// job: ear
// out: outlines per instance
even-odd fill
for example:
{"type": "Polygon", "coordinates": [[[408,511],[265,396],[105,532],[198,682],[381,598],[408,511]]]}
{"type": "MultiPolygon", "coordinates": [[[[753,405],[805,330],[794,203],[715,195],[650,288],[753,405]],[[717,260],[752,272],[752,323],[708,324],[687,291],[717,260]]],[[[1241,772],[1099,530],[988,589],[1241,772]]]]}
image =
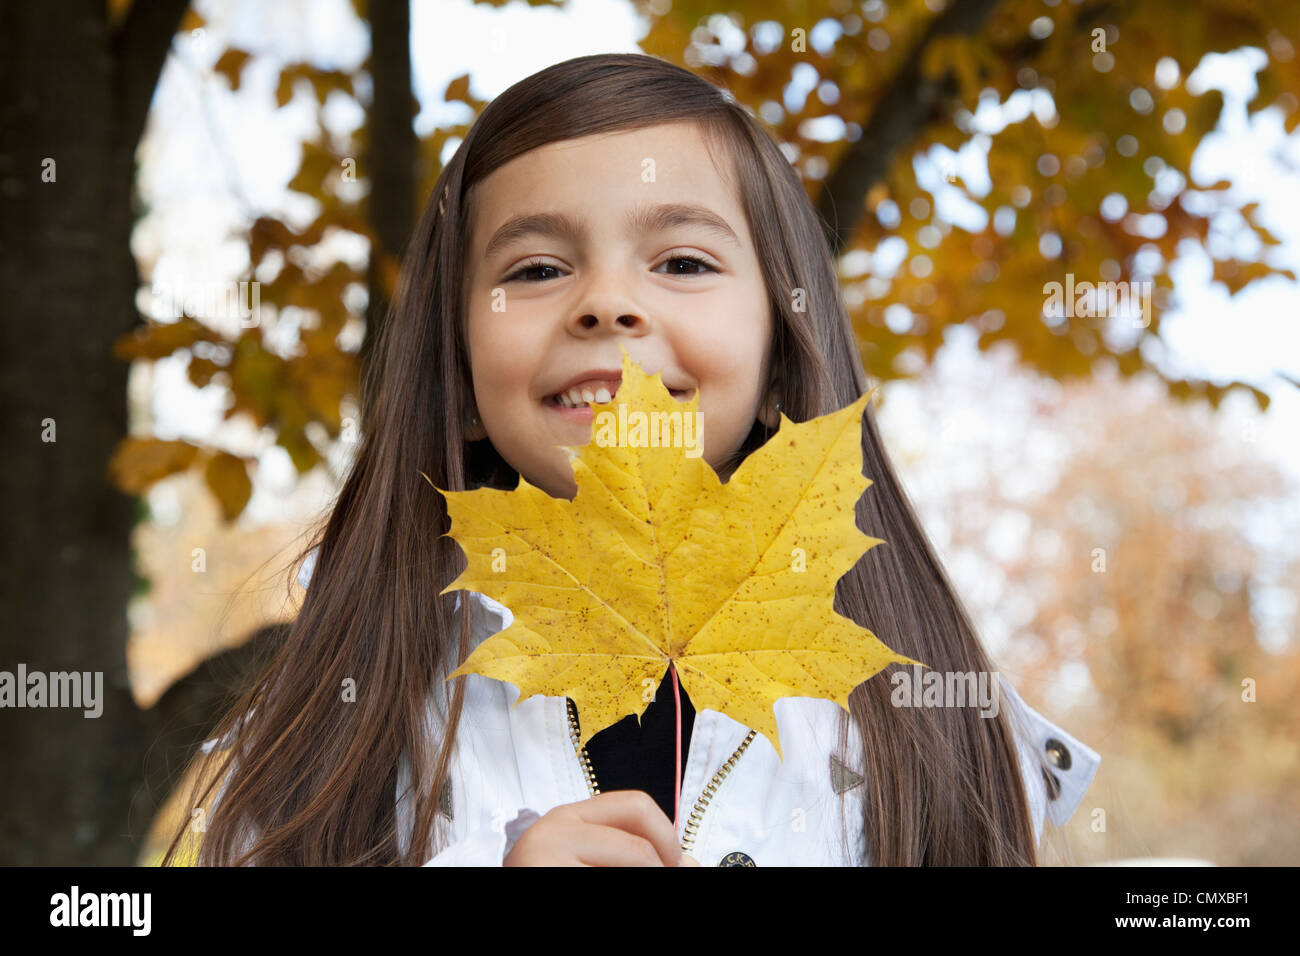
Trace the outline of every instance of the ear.
{"type": "Polygon", "coordinates": [[[760,405],[757,415],[758,419],[767,427],[774,430],[780,426],[780,411],[778,407],[781,399],[774,389],[766,397],[760,405]]]}

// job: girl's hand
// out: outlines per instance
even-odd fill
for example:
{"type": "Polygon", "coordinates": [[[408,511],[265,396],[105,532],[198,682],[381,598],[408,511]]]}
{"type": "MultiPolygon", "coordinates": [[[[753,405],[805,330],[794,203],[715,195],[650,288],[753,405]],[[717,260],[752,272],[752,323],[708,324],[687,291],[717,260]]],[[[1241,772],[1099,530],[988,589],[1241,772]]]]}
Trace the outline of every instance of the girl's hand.
{"type": "Polygon", "coordinates": [[[555,807],[527,828],[503,862],[504,866],[685,866],[700,865],[682,853],[672,823],[649,795],[642,791],[628,790],[603,793],[585,800],[555,807]]]}

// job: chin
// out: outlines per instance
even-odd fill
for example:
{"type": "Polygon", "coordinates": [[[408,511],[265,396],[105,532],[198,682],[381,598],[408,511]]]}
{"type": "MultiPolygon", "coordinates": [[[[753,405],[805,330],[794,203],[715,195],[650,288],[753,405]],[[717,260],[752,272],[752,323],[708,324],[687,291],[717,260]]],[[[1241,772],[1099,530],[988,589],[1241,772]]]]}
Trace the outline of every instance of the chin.
{"type": "Polygon", "coordinates": [[[576,481],[570,476],[567,482],[558,476],[547,476],[543,484],[525,476],[528,482],[554,498],[572,499],[577,490],[576,481]]]}

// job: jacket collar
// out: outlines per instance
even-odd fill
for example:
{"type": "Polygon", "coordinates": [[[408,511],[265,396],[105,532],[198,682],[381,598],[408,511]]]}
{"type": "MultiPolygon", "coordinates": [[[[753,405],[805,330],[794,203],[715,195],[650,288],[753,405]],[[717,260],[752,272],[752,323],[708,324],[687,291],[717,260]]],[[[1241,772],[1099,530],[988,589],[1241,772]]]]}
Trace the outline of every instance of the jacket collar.
{"type": "Polygon", "coordinates": [[[514,620],[512,612],[506,607],[492,598],[475,591],[456,591],[455,596],[455,609],[459,611],[463,595],[468,594],[481,609],[474,617],[475,625],[471,633],[471,651],[487,638],[511,626],[514,620]]]}

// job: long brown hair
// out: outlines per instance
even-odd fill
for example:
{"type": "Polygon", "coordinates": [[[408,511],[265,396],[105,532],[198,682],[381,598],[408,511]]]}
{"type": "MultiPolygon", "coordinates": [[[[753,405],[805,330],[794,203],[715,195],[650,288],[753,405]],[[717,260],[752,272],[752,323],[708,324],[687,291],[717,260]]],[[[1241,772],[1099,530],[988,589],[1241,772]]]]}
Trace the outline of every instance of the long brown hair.
{"type": "MultiPolygon", "coordinates": [[[[771,137],[735,99],[696,74],[651,55],[602,53],[557,63],[515,84],[486,106],[441,174],[408,249],[392,311],[377,344],[374,378],[366,382],[359,452],[326,523],[299,556],[320,548],[302,609],[265,672],[213,731],[239,744],[209,754],[191,805],[200,806],[220,779],[224,791],[201,842],[200,864],[421,864],[437,841],[435,820],[461,710],[465,681],[442,682],[470,647],[471,614],[456,614],[456,593],[438,594],[466,565],[449,531],[445,502],[420,473],[444,489],[515,488],[519,476],[486,440],[467,441],[465,429],[472,393],[462,292],[474,186],[508,161],[546,143],[676,121],[694,121],[732,163],[772,308],[771,383],[787,416],[799,422],[841,409],[869,386],[823,231],[799,177],[771,137]],[[410,755],[414,837],[401,852],[395,809],[399,759],[410,755]],[[445,694],[446,722],[441,741],[427,741],[426,712],[431,693],[445,694]],[[341,702],[340,686],[355,680],[356,702],[341,702]],[[803,290],[804,309],[792,308],[795,289],[803,290]]],[[[892,707],[887,672],[855,688],[841,717],[840,754],[847,746],[850,718],[861,732],[862,754],[844,759],[865,777],[864,847],[871,865],[1002,865],[1035,863],[1034,835],[1007,709],[987,720],[970,707],[892,707]]],[[[856,506],[859,527],[887,542],[868,551],[837,585],[836,610],[877,634],[888,646],[939,671],[991,673],[990,662],[883,450],[871,408],[863,430],[864,474],[874,482],[856,506]]],[[[757,420],[745,443],[719,473],[723,479],[773,432],[757,420]]],[[[168,864],[191,825],[188,819],[168,849],[168,864]]]]}

